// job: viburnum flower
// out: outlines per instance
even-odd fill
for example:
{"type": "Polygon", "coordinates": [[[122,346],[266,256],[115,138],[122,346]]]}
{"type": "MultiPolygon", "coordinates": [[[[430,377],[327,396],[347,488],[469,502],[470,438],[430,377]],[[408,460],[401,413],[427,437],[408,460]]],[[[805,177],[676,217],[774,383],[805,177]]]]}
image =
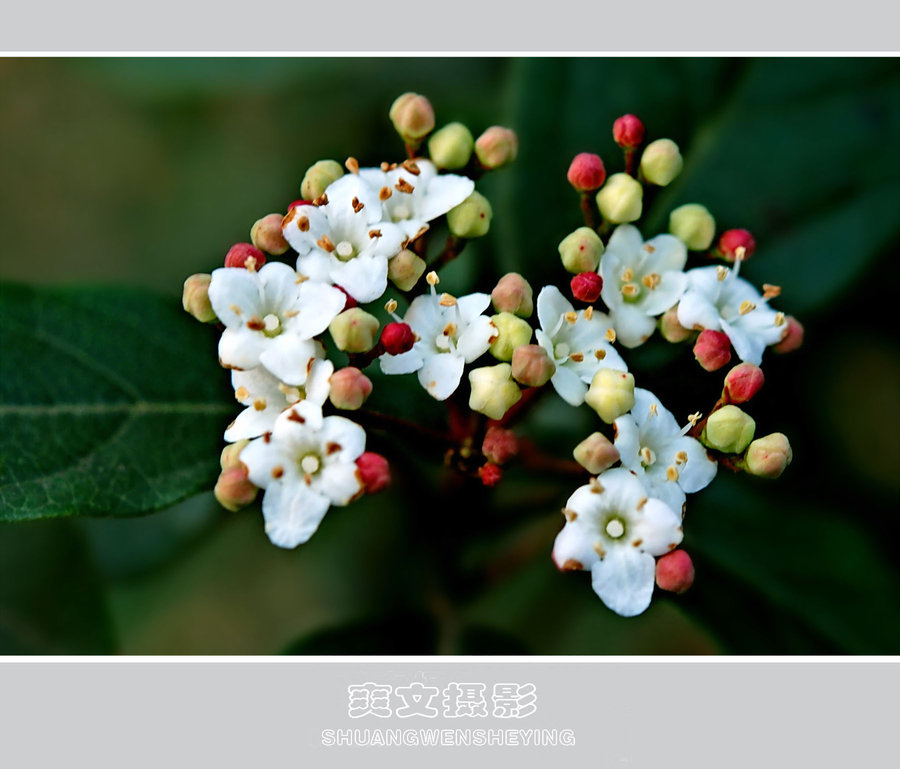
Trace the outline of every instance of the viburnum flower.
{"type": "Polygon", "coordinates": [[[387,260],[399,252],[405,239],[404,230],[386,220],[377,189],[373,189],[356,174],[347,174],[328,186],[324,194],[327,202],[320,205],[306,205],[293,208],[284,219],[283,236],[298,253],[297,270],[303,275],[313,280],[338,285],[359,302],[373,301],[383,294],[387,285],[387,260]]]}
{"type": "Polygon", "coordinates": [[[641,388],[634,388],[635,405],[629,413],[615,420],[615,447],[618,451],[623,466],[632,471],[642,480],[650,495],[663,501],[674,510],[680,512],[687,493],[694,493],[706,487],[715,477],[718,465],[708,457],[706,450],[699,441],[686,435],[673,416],[653,393],[641,388]]]}
{"type": "Polygon", "coordinates": [[[381,200],[384,219],[397,225],[408,239],[413,240],[427,228],[430,221],[444,214],[464,201],[474,190],[474,182],[466,177],[450,174],[439,174],[432,161],[421,159],[405,162],[394,169],[385,171],[379,168],[360,168],[359,175],[378,195],[381,200]]]}
{"type": "Polygon", "coordinates": [[[225,431],[224,439],[229,442],[258,437],[271,430],[278,416],[288,407],[303,400],[321,407],[328,398],[330,387],[329,380],[334,371],[334,363],[319,357],[309,360],[309,372],[304,385],[287,385],[262,366],[246,371],[232,371],[232,381],[236,399],[246,407],[225,431]]]}
{"type": "Polygon", "coordinates": [[[311,359],[316,356],[316,346],[312,339],[327,328],[332,319],[343,309],[346,297],[339,289],[315,281],[300,281],[296,272],[286,264],[270,262],[257,272],[241,268],[221,268],[214,271],[209,288],[210,301],[219,320],[226,326],[219,343],[219,361],[226,367],[245,370],[262,365],[282,381],[289,384],[303,384],[306,380],[311,359]]]}
{"type": "Polygon", "coordinates": [[[655,579],[655,556],[663,555],[676,547],[682,540],[681,516],[661,500],[651,497],[641,481],[627,469],[617,468],[607,471],[576,490],[567,501],[564,512],[568,521],[555,540],[552,557],[560,570],[591,570],[593,589],[608,607],[622,616],[634,616],[641,613],[649,606],[655,579]]]}
{"type": "Polygon", "coordinates": [[[280,547],[292,548],[307,541],[316,530],[331,505],[345,506],[363,492],[363,484],[355,462],[365,450],[366,434],[360,426],[348,419],[337,416],[323,417],[320,407],[308,401],[302,401],[287,409],[276,419],[272,432],[250,442],[240,454],[240,460],[247,466],[249,481],[265,490],[262,506],[266,532],[272,543],[280,547]]]}
{"type": "Polygon", "coordinates": [[[537,302],[537,314],[541,327],[536,333],[537,341],[555,363],[556,369],[550,380],[559,395],[574,407],[583,403],[590,383],[597,370],[602,367],[627,371],[627,366],[610,342],[616,338],[610,318],[602,312],[594,311],[592,307],[576,312],[571,304],[555,286],[546,286],[540,292],[537,302]]]}
{"type": "Polygon", "coordinates": [[[679,301],[677,313],[679,324],[690,329],[713,329],[726,333],[742,361],[760,365],[765,346],[779,343],[787,331],[784,314],[768,308],[768,300],[778,295],[781,290],[771,285],[763,295],[749,282],[738,276],[741,261],[737,259],[734,268],[715,266],[695,268],[686,273],[690,285],[679,301]]]}
{"type": "Polygon", "coordinates": [[[646,341],[655,329],[655,318],[677,303],[687,286],[687,279],[683,271],[687,258],[687,248],[678,238],[667,234],[658,235],[645,243],[638,229],[631,225],[619,225],[611,236],[601,261],[599,272],[603,280],[601,296],[609,309],[618,340],[627,348],[634,348],[646,341]]]}
{"type": "Polygon", "coordinates": [[[399,355],[382,355],[379,361],[384,374],[401,374],[418,372],[419,381],[429,394],[438,400],[446,400],[459,386],[466,362],[471,363],[487,351],[497,332],[489,317],[483,315],[491,300],[488,294],[476,293],[456,298],[448,294],[438,296],[435,290],[436,274],[430,273],[431,294],[415,297],[403,319],[419,337],[412,349],[399,355]]]}

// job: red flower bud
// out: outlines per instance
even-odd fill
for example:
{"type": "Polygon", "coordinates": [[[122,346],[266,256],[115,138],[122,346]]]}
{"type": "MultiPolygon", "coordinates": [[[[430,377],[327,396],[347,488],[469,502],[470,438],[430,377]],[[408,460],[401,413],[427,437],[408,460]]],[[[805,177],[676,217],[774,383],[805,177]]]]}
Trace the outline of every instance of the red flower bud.
{"type": "Polygon", "coordinates": [[[584,193],[597,191],[602,186],[606,176],[606,171],[602,160],[598,155],[590,153],[579,153],[572,161],[567,173],[567,178],[569,182],[576,191],[584,193]]]}
{"type": "Polygon", "coordinates": [[[364,452],[356,461],[358,472],[364,485],[365,493],[370,494],[376,493],[388,487],[391,481],[390,469],[387,459],[381,455],[371,452],[364,452]]]}
{"type": "Polygon", "coordinates": [[[759,366],[744,362],[731,369],[726,376],[724,384],[723,395],[727,402],[733,404],[739,404],[751,400],[763,385],[765,378],[763,372],[759,366]]]}
{"type": "Polygon", "coordinates": [[[600,296],[603,283],[602,277],[598,273],[592,272],[583,272],[576,275],[571,279],[570,284],[571,290],[574,298],[582,302],[591,303],[595,302],[600,296]]]}
{"type": "Polygon", "coordinates": [[[503,472],[501,468],[497,465],[489,462],[478,469],[478,474],[483,484],[488,487],[493,487],[501,480],[503,472]]]}
{"type": "Polygon", "coordinates": [[[640,145],[643,140],[645,129],[643,124],[640,119],[635,116],[630,114],[626,114],[615,120],[613,127],[613,137],[617,144],[624,149],[634,149],[640,145]]]}
{"type": "Polygon", "coordinates": [[[729,262],[734,262],[736,259],[737,248],[743,248],[744,252],[741,261],[745,261],[751,257],[755,250],[756,243],[751,233],[745,229],[732,229],[724,232],[720,237],[717,248],[719,254],[729,262]]]}
{"type": "Polygon", "coordinates": [[[411,328],[408,324],[399,322],[391,322],[384,327],[381,334],[381,344],[385,352],[395,356],[409,351],[413,346],[416,340],[415,335],[411,328]]]}
{"type": "Polygon", "coordinates": [[[225,259],[224,266],[230,268],[244,268],[254,270],[258,270],[266,263],[266,258],[262,251],[249,243],[239,243],[232,246],[227,253],[225,259]]]}
{"type": "Polygon", "coordinates": [[[797,349],[802,345],[804,336],[804,327],[792,316],[788,316],[785,320],[787,327],[787,331],[781,342],[775,345],[773,349],[777,353],[786,353],[791,352],[797,349]]]}
{"type": "Polygon", "coordinates": [[[706,371],[715,371],[728,363],[731,358],[731,344],[727,335],[723,332],[709,329],[705,329],[700,334],[693,348],[694,356],[706,371]]]}
{"type": "Polygon", "coordinates": [[[482,446],[482,452],[489,461],[497,465],[502,465],[518,453],[518,444],[515,434],[510,430],[502,428],[494,423],[488,427],[482,446]]]}
{"type": "Polygon", "coordinates": [[[312,205],[312,202],[304,199],[297,199],[289,204],[288,208],[288,212],[292,211],[295,208],[302,206],[308,205],[312,205]]]}
{"type": "Polygon", "coordinates": [[[665,555],[658,559],[656,566],[656,583],[661,589],[677,593],[682,593],[689,589],[693,583],[695,574],[693,563],[687,552],[679,549],[665,555]]]}

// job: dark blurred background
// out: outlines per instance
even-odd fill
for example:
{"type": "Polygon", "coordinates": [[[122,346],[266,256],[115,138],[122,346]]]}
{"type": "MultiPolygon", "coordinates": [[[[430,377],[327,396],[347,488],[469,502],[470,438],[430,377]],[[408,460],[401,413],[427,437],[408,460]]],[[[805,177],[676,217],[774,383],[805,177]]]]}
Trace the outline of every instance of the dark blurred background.
{"type": "MultiPolygon", "coordinates": [[[[549,558],[561,507],[577,482],[511,469],[497,490],[446,482],[414,452],[374,434],[369,443],[392,457],[398,481],[389,493],[331,511],[310,543],[289,553],[268,544],[257,507],[237,515],[224,512],[208,493],[152,516],[0,525],[0,653],[540,653],[545,654],[900,653],[900,525],[900,361],[897,332],[900,184],[900,63],[890,59],[363,59],[0,59],[0,226],[5,235],[0,278],[37,284],[119,283],[149,287],[178,302],[184,277],[216,268],[231,243],[247,240],[252,221],[297,199],[305,167],[320,158],[356,155],[364,165],[398,157],[403,150],[386,117],[392,99],[408,89],[429,95],[439,124],[461,119],[475,134],[495,123],[513,126],[522,141],[518,163],[478,183],[494,204],[493,230],[447,270],[442,284],[457,293],[489,289],[498,275],[515,268],[537,286],[566,283],[556,244],[581,222],[576,198],[564,179],[569,160],[578,151],[600,152],[611,173],[622,169],[610,125],[623,112],[639,114],[651,138],[670,137],[681,145],[686,167],[674,184],[647,200],[646,236],[665,229],[669,210],[685,202],[703,202],[720,228],[746,227],[756,235],[758,251],[745,268],[747,278],[784,287],[778,306],[806,324],[807,344],[791,357],[766,357],[767,385],[751,408],[761,434],[781,430],[791,437],[796,459],[782,479],[770,482],[722,473],[710,489],[689,499],[685,544],[697,565],[697,582],[684,597],[657,595],[646,615],[625,621],[605,609],[582,574],[558,574],[549,558]]],[[[702,373],[685,350],[657,342],[634,352],[632,370],[680,417],[716,400],[722,375],[702,373]]],[[[590,414],[546,397],[522,430],[561,457],[595,426],[590,414]]],[[[440,412],[414,384],[376,380],[375,405],[439,424],[440,412]]]]}

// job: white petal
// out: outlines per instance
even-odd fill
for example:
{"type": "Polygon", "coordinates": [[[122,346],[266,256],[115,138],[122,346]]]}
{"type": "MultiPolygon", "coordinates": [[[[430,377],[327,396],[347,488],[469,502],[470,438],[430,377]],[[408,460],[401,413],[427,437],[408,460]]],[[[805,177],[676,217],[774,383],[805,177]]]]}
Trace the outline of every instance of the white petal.
{"type": "Polygon", "coordinates": [[[380,366],[383,373],[390,375],[406,374],[415,372],[421,368],[424,362],[422,355],[415,347],[404,353],[397,355],[384,354],[379,359],[380,366]]]}
{"type": "Polygon", "coordinates": [[[287,333],[295,334],[301,338],[309,339],[323,332],[337,315],[343,310],[346,303],[346,295],[339,289],[325,283],[309,280],[299,285],[299,308],[296,315],[286,321],[285,325],[287,333]]]}
{"type": "Polygon", "coordinates": [[[267,262],[258,273],[260,282],[263,288],[266,308],[267,312],[281,312],[295,309],[298,303],[299,289],[297,272],[286,264],[279,262],[267,262]]]}
{"type": "Polygon", "coordinates": [[[662,448],[674,441],[681,439],[681,428],[671,413],[652,392],[642,388],[634,388],[635,404],[631,412],[640,429],[641,439],[645,445],[662,448]]]}
{"type": "Polygon", "coordinates": [[[302,256],[318,248],[316,243],[323,235],[328,233],[330,229],[327,217],[321,208],[311,205],[304,205],[297,208],[290,222],[283,229],[283,235],[291,246],[295,250],[302,256]],[[303,221],[305,229],[301,230],[298,225],[303,221]]]}
{"type": "Polygon", "coordinates": [[[646,314],[650,316],[657,316],[663,313],[676,304],[682,296],[687,288],[688,282],[687,276],[681,272],[661,272],[661,279],[658,285],[653,289],[643,288],[641,299],[636,305],[646,314]]]}
{"type": "Polygon", "coordinates": [[[676,451],[684,451],[688,458],[684,464],[678,465],[679,473],[678,483],[686,493],[695,493],[706,487],[714,478],[717,472],[718,464],[710,459],[706,450],[700,442],[692,438],[685,436],[678,441],[673,447],[676,451]]]}
{"type": "Polygon", "coordinates": [[[282,548],[293,548],[307,541],[317,529],[329,508],[330,502],[326,497],[312,491],[301,481],[292,483],[274,482],[267,490],[263,499],[262,508],[265,521],[265,531],[272,543],[282,548]]]}
{"type": "Polygon", "coordinates": [[[573,311],[573,306],[565,298],[557,287],[551,285],[544,287],[538,295],[537,304],[537,316],[542,329],[552,336],[555,332],[560,319],[565,313],[573,311]]]}
{"type": "Polygon", "coordinates": [[[646,270],[646,272],[654,271],[660,273],[672,271],[679,272],[683,270],[687,260],[687,249],[683,242],[675,236],[668,234],[660,234],[646,242],[654,249],[651,256],[652,270],[646,270]]]}
{"type": "Polygon", "coordinates": [[[278,465],[285,466],[287,463],[283,448],[273,442],[268,442],[258,437],[249,443],[240,453],[240,459],[247,467],[249,480],[255,485],[261,488],[266,488],[273,483],[272,469],[278,465]]]}
{"type": "MultiPolygon", "coordinates": [[[[552,553],[552,557],[558,568],[563,569],[568,561],[574,561],[581,565],[581,569],[590,569],[594,563],[598,561],[599,557],[593,547],[596,537],[592,535],[589,527],[581,524],[577,520],[567,523],[556,537],[552,553]]],[[[572,563],[569,568],[575,568],[572,563]]]]}
{"type": "Polygon", "coordinates": [[[263,290],[257,274],[242,268],[220,268],[213,271],[208,291],[211,305],[219,320],[228,328],[238,328],[255,315],[260,317],[263,305],[263,290]]]}
{"type": "Polygon", "coordinates": [[[313,362],[305,385],[306,400],[319,406],[323,405],[327,399],[330,392],[330,379],[334,371],[334,364],[330,361],[316,358],[313,362]]]}
{"type": "Polygon", "coordinates": [[[286,451],[290,452],[299,447],[311,450],[320,450],[318,432],[321,430],[324,418],[320,407],[309,401],[300,401],[283,412],[276,421],[272,437],[273,443],[283,444],[286,451]]]}
{"type": "Polygon", "coordinates": [[[304,339],[289,333],[283,333],[278,336],[268,340],[265,350],[260,354],[260,361],[265,367],[286,384],[295,385],[302,385],[306,382],[310,366],[316,355],[317,349],[314,342],[308,339],[304,339]]]}
{"type": "Polygon", "coordinates": [[[632,530],[629,534],[629,538],[632,542],[640,539],[641,543],[638,549],[656,556],[663,555],[676,547],[682,540],[680,505],[677,507],[677,511],[659,499],[650,498],[641,508],[632,525],[632,530]]]}
{"type": "MultiPolygon", "coordinates": [[[[626,263],[630,263],[638,257],[640,251],[644,244],[643,238],[640,232],[635,226],[627,224],[622,224],[617,227],[611,235],[606,248],[607,253],[611,251],[626,263]]],[[[603,258],[607,258],[605,253],[603,258]]]]}
{"type": "MultiPolygon", "coordinates": [[[[366,248],[361,252],[361,256],[371,255],[376,256],[381,256],[388,260],[400,252],[404,240],[416,234],[414,231],[410,236],[403,227],[387,222],[378,222],[370,226],[370,231],[377,230],[382,234],[378,237],[370,238],[366,248]]],[[[416,230],[421,229],[417,225],[416,230]]]]}
{"type": "Polygon", "coordinates": [[[637,306],[623,303],[615,308],[611,313],[616,333],[617,340],[625,347],[634,348],[644,343],[654,331],[656,325],[654,320],[642,311],[637,306]]]}
{"type": "Polygon", "coordinates": [[[381,256],[370,256],[360,255],[346,262],[336,260],[332,263],[329,275],[332,281],[346,290],[353,298],[362,303],[373,301],[381,296],[385,292],[387,285],[387,259],[381,256]]]}
{"type": "Polygon", "coordinates": [[[560,397],[572,406],[578,406],[582,404],[588,389],[588,385],[582,381],[576,373],[566,366],[558,366],[551,378],[551,382],[560,397]]]}
{"type": "Polygon", "coordinates": [[[404,317],[404,321],[417,333],[425,339],[436,336],[445,325],[441,311],[438,298],[430,294],[417,296],[410,305],[404,317]]]}
{"type": "Polygon", "coordinates": [[[721,320],[718,310],[711,300],[703,293],[689,288],[681,298],[678,304],[677,315],[678,321],[685,329],[707,329],[720,330],[721,320]]]}
{"type": "Polygon", "coordinates": [[[355,462],[335,462],[326,465],[321,472],[320,482],[318,486],[322,494],[328,497],[333,505],[343,506],[348,504],[363,490],[363,484],[355,462]]]}
{"type": "Polygon", "coordinates": [[[471,195],[475,187],[474,182],[466,177],[448,174],[435,176],[428,182],[425,195],[416,213],[417,217],[427,222],[444,214],[461,203],[471,195]]]}
{"type": "Polygon", "coordinates": [[[464,358],[460,355],[449,353],[439,353],[428,356],[418,374],[419,381],[428,393],[437,400],[442,401],[448,397],[458,388],[463,372],[465,364],[464,358]]]}
{"type": "Polygon", "coordinates": [[[338,416],[330,416],[325,418],[319,432],[322,449],[325,455],[339,462],[352,463],[365,451],[366,435],[362,427],[349,419],[338,416]]]}
{"type": "Polygon", "coordinates": [[[680,514],[686,499],[686,494],[677,481],[669,480],[665,471],[665,465],[657,463],[649,468],[644,472],[639,474],[646,488],[648,497],[657,499],[668,508],[680,514]]]}
{"type": "Polygon", "coordinates": [[[476,316],[466,327],[457,339],[457,350],[463,357],[466,363],[471,363],[487,351],[490,346],[490,340],[497,334],[497,330],[487,316],[476,316]]]}
{"type": "Polygon", "coordinates": [[[633,417],[630,413],[617,418],[614,423],[615,433],[614,447],[618,450],[623,467],[639,472],[642,467],[639,453],[641,448],[639,429],[633,417]]]}
{"type": "Polygon", "coordinates": [[[225,366],[243,369],[251,369],[259,365],[261,355],[267,347],[268,340],[262,333],[243,327],[225,328],[219,341],[218,352],[220,362],[225,366]]]}
{"type": "Polygon", "coordinates": [[[280,412],[280,408],[271,406],[259,411],[252,406],[243,410],[226,430],[223,437],[225,441],[232,442],[259,437],[265,433],[271,431],[280,412]]]}
{"type": "Polygon", "coordinates": [[[297,260],[297,271],[311,280],[321,283],[330,283],[331,281],[329,277],[332,261],[331,255],[317,248],[314,248],[307,254],[299,256],[297,260]]]}
{"type": "Polygon", "coordinates": [[[483,293],[473,293],[458,298],[456,306],[459,312],[461,320],[465,323],[470,323],[487,309],[491,301],[490,295],[483,293]]]}
{"type": "Polygon", "coordinates": [[[603,560],[595,562],[591,569],[592,587],[604,604],[618,614],[625,617],[636,616],[646,610],[649,605],[653,590],[655,574],[655,561],[651,555],[630,547],[616,547],[609,550],[603,560]]]}

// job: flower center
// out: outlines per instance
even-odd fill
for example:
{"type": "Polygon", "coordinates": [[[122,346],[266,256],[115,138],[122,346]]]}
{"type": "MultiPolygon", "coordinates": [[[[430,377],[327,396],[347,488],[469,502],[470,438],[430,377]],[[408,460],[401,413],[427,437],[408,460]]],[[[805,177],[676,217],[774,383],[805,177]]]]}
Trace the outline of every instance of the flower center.
{"type": "Polygon", "coordinates": [[[312,453],[309,453],[302,457],[300,461],[300,467],[304,474],[315,474],[320,468],[320,461],[319,457],[312,453]]]}
{"type": "Polygon", "coordinates": [[[334,253],[340,261],[348,261],[356,255],[356,249],[350,241],[342,240],[336,245],[334,253]]]}
{"type": "Polygon", "coordinates": [[[264,330],[264,334],[268,337],[274,337],[280,334],[282,330],[281,327],[281,322],[277,315],[270,313],[263,318],[264,330]]]}
{"type": "Polygon", "coordinates": [[[410,218],[412,214],[411,208],[405,204],[400,204],[394,206],[391,212],[392,221],[402,221],[410,218]]]}
{"type": "Polygon", "coordinates": [[[619,539],[625,534],[625,525],[621,518],[613,517],[607,523],[605,529],[608,536],[613,539],[619,539]]]}
{"type": "Polygon", "coordinates": [[[640,454],[642,464],[644,467],[648,467],[653,464],[654,464],[656,460],[656,456],[652,449],[645,446],[640,449],[639,455],[640,454]]]}

